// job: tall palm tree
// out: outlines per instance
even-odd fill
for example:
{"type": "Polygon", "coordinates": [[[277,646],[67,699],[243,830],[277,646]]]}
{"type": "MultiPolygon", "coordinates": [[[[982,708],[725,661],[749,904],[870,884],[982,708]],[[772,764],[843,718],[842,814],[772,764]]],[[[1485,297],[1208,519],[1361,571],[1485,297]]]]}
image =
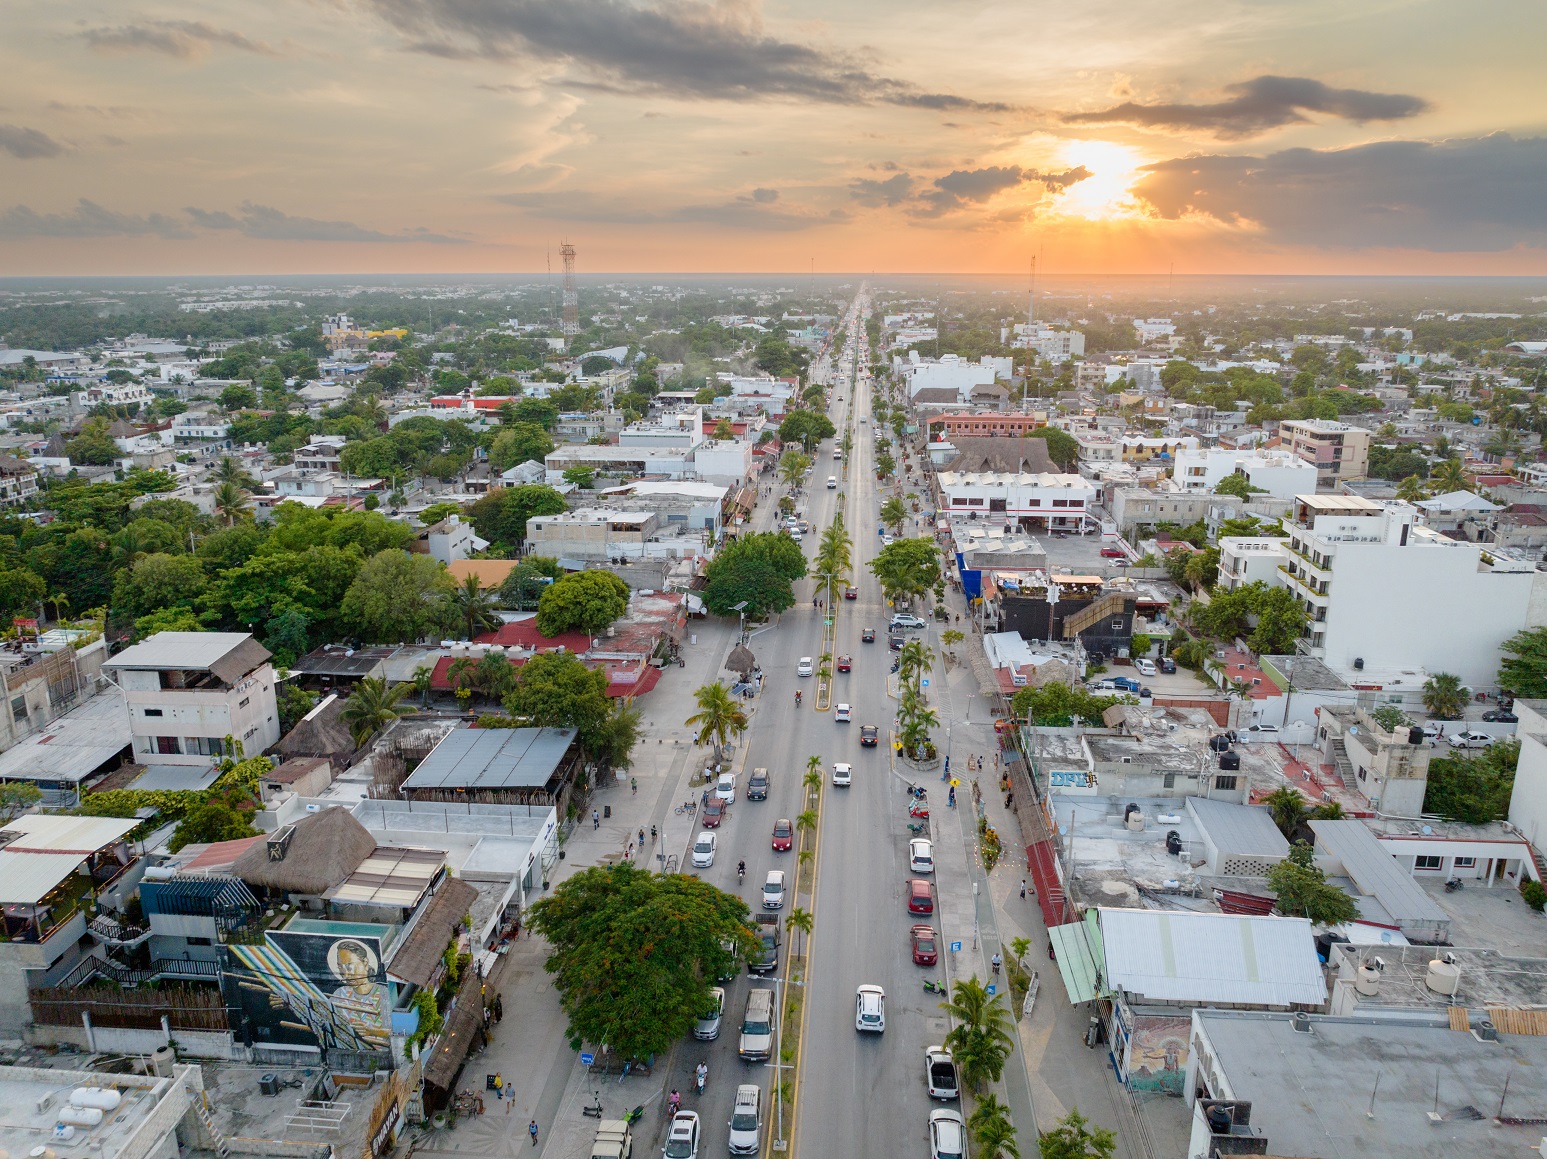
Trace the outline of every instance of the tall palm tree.
{"type": "Polygon", "coordinates": [[[432,689],[432,683],[433,669],[428,666],[420,666],[415,669],[411,678],[410,685],[421,698],[421,707],[427,707],[429,695],[432,689]]]}
{"type": "Polygon", "coordinates": [[[1425,498],[1427,492],[1423,481],[1417,474],[1406,476],[1401,480],[1396,492],[1396,498],[1404,502],[1415,503],[1425,498]]]}
{"type": "Polygon", "coordinates": [[[480,634],[497,629],[501,622],[495,611],[496,601],[493,591],[483,588],[477,574],[469,574],[446,594],[447,606],[453,618],[464,631],[465,637],[470,640],[480,634]]]}
{"type": "Polygon", "coordinates": [[[243,489],[249,488],[253,483],[252,478],[245,468],[237,459],[229,455],[222,457],[213,470],[211,477],[216,483],[232,483],[243,489]]]}
{"type": "Polygon", "coordinates": [[[919,639],[908,640],[899,652],[899,674],[904,682],[918,689],[921,678],[932,671],[934,666],[933,651],[919,639]]]}
{"type": "Polygon", "coordinates": [[[454,659],[447,669],[447,679],[453,690],[473,689],[477,682],[477,662],[469,657],[464,656],[454,659]]]}
{"type": "Polygon", "coordinates": [[[68,609],[71,605],[69,598],[64,592],[56,592],[45,601],[54,604],[54,619],[56,622],[61,620],[61,608],[68,609]]]}
{"type": "Polygon", "coordinates": [[[882,506],[879,513],[880,522],[884,525],[892,527],[894,535],[900,535],[902,526],[908,516],[907,506],[900,497],[892,496],[882,506]]]}
{"type": "Polygon", "coordinates": [[[1472,490],[1472,485],[1468,480],[1461,462],[1458,458],[1447,458],[1437,466],[1431,475],[1431,481],[1441,493],[1445,493],[1460,490],[1472,490]]]}
{"type": "Polygon", "coordinates": [[[748,718],[740,700],[732,694],[721,681],[699,687],[694,694],[694,700],[700,711],[686,718],[684,724],[698,727],[694,742],[700,746],[712,741],[717,764],[722,760],[724,747],[729,740],[742,734],[748,726],[748,718]]]}
{"type": "Polygon", "coordinates": [[[406,713],[407,709],[399,707],[399,703],[413,688],[412,684],[402,683],[389,688],[385,678],[365,678],[347,699],[339,717],[349,728],[356,746],[360,747],[375,733],[406,713]]]}
{"type": "Polygon", "coordinates": [[[1262,803],[1268,807],[1275,823],[1286,838],[1293,839],[1293,835],[1304,823],[1308,814],[1308,810],[1305,800],[1298,791],[1287,786],[1282,786],[1263,798],[1262,803]]]}
{"type": "Polygon", "coordinates": [[[945,1038],[945,1045],[951,1050],[960,1069],[963,1081],[973,1090],[980,1090],[985,1081],[999,1081],[1014,1041],[1011,1033],[1012,1019],[997,995],[990,997],[985,986],[975,976],[958,982],[949,1000],[940,1006],[952,1016],[957,1024],[945,1038]]]}
{"type": "Polygon", "coordinates": [[[808,809],[801,812],[795,820],[796,827],[808,834],[815,830],[818,823],[818,813],[814,810],[808,809]]]}
{"type": "Polygon", "coordinates": [[[356,414],[373,426],[380,427],[387,423],[387,410],[376,393],[371,393],[356,399],[353,408],[356,414]]]}
{"type": "Polygon", "coordinates": [[[780,457],[778,470],[781,477],[787,485],[793,488],[804,475],[806,470],[811,466],[812,461],[809,456],[798,450],[791,449],[785,451],[780,457]]]}
{"type": "Polygon", "coordinates": [[[808,792],[808,800],[814,803],[819,799],[823,783],[822,768],[822,758],[813,755],[808,759],[806,772],[803,778],[803,783],[808,792]]]}
{"type": "Polygon", "coordinates": [[[248,492],[234,482],[223,482],[218,485],[213,494],[214,509],[225,519],[226,527],[232,527],[238,519],[246,518],[252,512],[248,492]]]}
{"type": "Polygon", "coordinates": [[[979,1159],[1019,1159],[1020,1152],[1015,1141],[1016,1131],[1010,1118],[1008,1107],[999,1101],[992,1093],[982,1099],[968,1120],[968,1125],[979,1148],[978,1153],[979,1159]]]}
{"type": "Polygon", "coordinates": [[[1434,673],[1425,683],[1422,695],[1423,702],[1431,717],[1442,720],[1461,720],[1470,697],[1470,691],[1462,685],[1458,676],[1448,673],[1434,673]]]}
{"type": "Polygon", "coordinates": [[[789,913],[786,919],[786,927],[793,931],[799,931],[804,937],[805,942],[809,945],[809,938],[814,928],[814,915],[803,908],[795,907],[789,913]]]}

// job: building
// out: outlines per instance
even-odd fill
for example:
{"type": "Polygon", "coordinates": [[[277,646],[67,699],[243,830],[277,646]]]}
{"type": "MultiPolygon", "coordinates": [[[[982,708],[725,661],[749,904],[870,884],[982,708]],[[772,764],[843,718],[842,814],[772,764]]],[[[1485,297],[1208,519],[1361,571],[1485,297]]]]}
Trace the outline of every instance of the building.
{"type": "Polygon", "coordinates": [[[232,428],[228,418],[207,412],[187,412],[174,417],[171,431],[174,441],[181,443],[228,440],[232,428]]]}
{"type": "Polygon", "coordinates": [[[471,524],[463,522],[458,515],[452,514],[431,526],[422,529],[408,545],[408,550],[413,553],[426,554],[448,566],[454,562],[467,559],[476,552],[488,547],[489,543],[476,535],[471,524]]]}
{"type": "Polygon", "coordinates": [[[1318,716],[1317,747],[1338,771],[1345,787],[1363,794],[1383,814],[1399,817],[1417,817],[1423,810],[1431,749],[1420,727],[1401,726],[1392,731],[1384,727],[1365,709],[1345,704],[1324,706],[1318,716]]]}
{"type": "Polygon", "coordinates": [[[938,359],[922,359],[916,350],[910,350],[906,358],[894,357],[894,372],[905,385],[907,397],[911,400],[922,390],[950,390],[955,392],[960,402],[970,400],[974,387],[993,385],[997,377],[1011,377],[1011,359],[985,356],[976,364],[954,354],[943,355],[938,359]]]}
{"type": "Polygon", "coordinates": [[[1509,823],[1538,851],[1547,851],[1547,700],[1517,699],[1513,711],[1520,721],[1516,734],[1521,744],[1508,814],[1509,823]]]}
{"type": "Polygon", "coordinates": [[[1185,802],[1186,811],[1192,817],[1200,837],[1203,864],[1197,867],[1202,874],[1212,876],[1262,878],[1276,865],[1288,857],[1290,846],[1266,808],[1228,802],[1201,796],[1189,796],[1185,802]]]}
{"type": "Polygon", "coordinates": [[[345,440],[343,436],[323,436],[314,439],[307,445],[296,450],[292,457],[292,464],[298,472],[333,472],[338,473],[342,472],[341,453],[345,440]]]}
{"type": "Polygon", "coordinates": [[[564,482],[564,472],[573,467],[589,468],[600,475],[623,479],[643,477],[678,479],[695,477],[692,451],[683,449],[637,446],[568,444],[559,447],[545,457],[546,482],[557,485],[564,482]]]}
{"type": "Polygon", "coordinates": [[[1339,673],[1366,672],[1365,683],[1380,687],[1379,673],[1415,669],[1456,674],[1468,688],[1490,687],[1496,679],[1500,645],[1516,632],[1541,622],[1547,578],[1529,562],[1488,553],[1478,545],[1454,540],[1418,524],[1415,508],[1403,503],[1384,504],[1345,495],[1301,495],[1286,518],[1288,561],[1279,578],[1310,614],[1305,636],[1309,651],[1339,673]]]}
{"type": "Polygon", "coordinates": [[[1028,348],[1035,352],[1042,361],[1053,363],[1062,363],[1085,354],[1085,336],[1083,332],[1070,329],[1058,329],[1044,323],[1033,322],[1016,324],[1013,329],[1016,336],[1014,346],[1028,348]]]}
{"type": "Polygon", "coordinates": [[[446,735],[406,779],[401,787],[406,800],[486,801],[496,803],[551,806],[563,813],[583,760],[577,732],[574,728],[455,729],[446,735]]]}
{"type": "Polygon", "coordinates": [[[24,685],[23,691],[10,693],[10,710],[15,720],[18,700],[31,696],[26,705],[28,734],[16,733],[14,743],[0,755],[0,782],[28,781],[42,792],[41,804],[53,808],[72,808],[79,805],[82,783],[119,765],[131,752],[130,719],[122,692],[110,687],[59,716],[49,715],[75,699],[69,695],[59,701],[53,699],[55,689],[66,690],[71,673],[61,672],[57,683],[51,680],[45,689],[24,685]],[[49,708],[43,711],[35,698],[41,693],[49,698],[49,708]]]}
{"type": "Polygon", "coordinates": [[[1154,318],[1142,319],[1134,318],[1133,323],[1138,341],[1142,344],[1163,338],[1168,338],[1175,333],[1175,324],[1170,318],[1154,318]]]}
{"type": "Polygon", "coordinates": [[[583,566],[587,563],[613,563],[644,559],[652,555],[699,554],[703,545],[701,531],[688,536],[673,535],[664,540],[656,539],[662,522],[655,512],[606,507],[590,507],[548,516],[535,516],[527,521],[527,551],[583,566]],[[651,552],[652,541],[659,550],[651,552]]]}
{"type": "Polygon", "coordinates": [[[735,490],[730,486],[712,482],[674,481],[646,482],[640,480],[607,490],[604,497],[610,502],[625,504],[632,510],[654,512],[659,519],[658,526],[669,529],[679,527],[703,532],[710,542],[717,541],[724,526],[734,519],[735,490]]]}
{"type": "Polygon", "coordinates": [[[1085,523],[1087,509],[1094,503],[1097,493],[1093,484],[1078,474],[971,472],[943,471],[937,477],[941,513],[956,518],[981,519],[1020,524],[1028,528],[1079,530],[1085,523]]]}
{"type": "Polygon", "coordinates": [[[274,675],[268,650],[246,633],[161,632],[121,652],[104,664],[104,671],[119,685],[126,699],[135,764],[208,768],[230,753],[233,741],[240,745],[240,752],[250,756],[261,753],[280,739],[274,675]]]}
{"type": "Polygon", "coordinates": [[[1317,468],[1319,489],[1334,489],[1344,481],[1364,478],[1368,473],[1368,463],[1372,434],[1367,429],[1329,420],[1284,420],[1279,427],[1279,440],[1291,453],[1317,468]]]}
{"type": "Polygon", "coordinates": [[[1042,571],[1023,573],[1013,589],[1007,588],[998,593],[1002,628],[1018,633],[1023,639],[1042,641],[1079,641],[1089,656],[1107,658],[1126,652],[1135,628],[1136,596],[1131,590],[1109,589],[1101,577],[1042,571]]]}
{"type": "Polygon", "coordinates": [[[1242,475],[1251,486],[1286,501],[1315,490],[1317,479],[1315,466],[1303,459],[1285,452],[1192,447],[1179,450],[1175,457],[1174,478],[1178,487],[1189,492],[1211,492],[1223,480],[1234,475],[1242,475]]]}
{"type": "Polygon", "coordinates": [[[1024,437],[1028,432],[1048,426],[1048,416],[1045,410],[1030,412],[1004,412],[988,411],[966,412],[955,411],[930,416],[925,423],[930,441],[942,438],[955,440],[965,437],[1024,437]]]}
{"type": "Polygon", "coordinates": [[[1258,582],[1277,587],[1279,571],[1288,561],[1283,539],[1271,536],[1250,537],[1228,536],[1218,539],[1219,554],[1218,583],[1223,590],[1229,591],[1258,582]]]}
{"type": "Polygon", "coordinates": [[[1314,834],[1315,862],[1333,884],[1340,885],[1353,896],[1364,922],[1400,931],[1409,942],[1429,944],[1447,942],[1452,919],[1431,899],[1409,871],[1400,866],[1390,851],[1361,820],[1314,820],[1309,823],[1314,834]]]}
{"type": "Polygon", "coordinates": [[[33,464],[9,454],[0,454],[0,507],[26,507],[31,505],[33,498],[38,492],[38,470],[33,464]]]}
{"type": "MultiPolygon", "coordinates": [[[[183,1138],[190,1148],[209,1141],[193,1109],[195,1100],[204,1098],[200,1066],[169,1063],[145,1073],[109,1073],[94,1066],[100,1059],[69,1069],[52,1065],[0,1067],[0,1102],[7,1110],[0,1127],[0,1148],[9,1156],[33,1155],[63,1159],[89,1155],[96,1159],[175,1159],[184,1153],[183,1138]]],[[[116,1053],[110,1042],[115,1036],[109,1031],[86,1050],[116,1053]]]]}

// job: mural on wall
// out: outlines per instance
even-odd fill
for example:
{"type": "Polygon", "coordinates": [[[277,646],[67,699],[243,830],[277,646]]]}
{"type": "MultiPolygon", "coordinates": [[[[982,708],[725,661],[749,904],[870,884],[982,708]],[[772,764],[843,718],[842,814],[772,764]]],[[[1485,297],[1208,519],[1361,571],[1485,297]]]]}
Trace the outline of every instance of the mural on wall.
{"type": "Polygon", "coordinates": [[[1129,1090],[1164,1092],[1179,1095],[1183,1093],[1188,1055],[1188,1042],[1191,1024],[1189,1017],[1129,1015],[1131,1025],[1127,1027],[1124,1069],[1129,1090]]]}
{"type": "Polygon", "coordinates": [[[252,1041],[366,1052],[390,1049],[390,998],[378,937],[294,932],[270,932],[264,944],[222,946],[223,986],[228,1004],[242,1012],[252,1041]]]}

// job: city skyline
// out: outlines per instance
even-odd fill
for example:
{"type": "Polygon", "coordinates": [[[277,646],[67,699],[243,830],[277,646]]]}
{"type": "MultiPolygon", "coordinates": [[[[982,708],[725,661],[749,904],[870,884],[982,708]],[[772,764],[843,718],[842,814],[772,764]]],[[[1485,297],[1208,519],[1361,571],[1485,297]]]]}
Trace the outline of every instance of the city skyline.
{"type": "Polygon", "coordinates": [[[620,272],[860,271],[1024,274],[1034,256],[1045,274],[1541,274],[1547,266],[1547,139],[1540,113],[1547,88],[1531,58],[1547,29],[1540,7],[1509,2],[1489,28],[1448,4],[1395,0],[1347,11],[1332,3],[1179,3],[1158,14],[1117,0],[1065,7],[761,4],[751,0],[664,3],[408,0],[278,4],[264,11],[222,0],[192,10],[176,5],[38,7],[7,2],[0,103],[0,275],[542,272],[563,238],[579,245],[583,270],[620,272]]]}

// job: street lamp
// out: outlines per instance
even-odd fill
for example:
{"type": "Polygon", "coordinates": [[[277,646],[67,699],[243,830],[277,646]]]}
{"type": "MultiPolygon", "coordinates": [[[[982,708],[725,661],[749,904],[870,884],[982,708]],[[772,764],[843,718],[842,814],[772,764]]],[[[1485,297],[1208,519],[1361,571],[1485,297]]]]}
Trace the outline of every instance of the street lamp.
{"type": "Polygon", "coordinates": [[[732,606],[732,610],[737,610],[739,617],[739,630],[738,643],[744,644],[746,642],[745,627],[745,609],[748,605],[748,601],[743,600],[732,606]]]}

